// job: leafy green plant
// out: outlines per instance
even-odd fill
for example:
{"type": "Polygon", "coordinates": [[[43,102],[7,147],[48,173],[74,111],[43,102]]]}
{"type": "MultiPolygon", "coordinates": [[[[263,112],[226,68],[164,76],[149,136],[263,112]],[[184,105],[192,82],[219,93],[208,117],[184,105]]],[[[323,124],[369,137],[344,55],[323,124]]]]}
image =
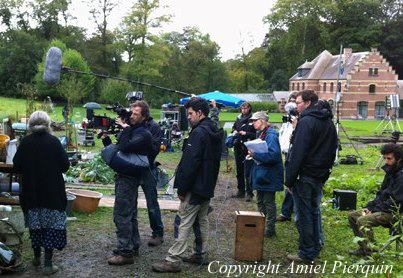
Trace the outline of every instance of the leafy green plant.
{"type": "Polygon", "coordinates": [[[106,184],[113,183],[114,179],[114,172],[103,160],[99,153],[93,159],[89,161],[70,168],[66,174],[66,180],[71,182],[76,180],[86,182],[94,182],[106,184]]]}

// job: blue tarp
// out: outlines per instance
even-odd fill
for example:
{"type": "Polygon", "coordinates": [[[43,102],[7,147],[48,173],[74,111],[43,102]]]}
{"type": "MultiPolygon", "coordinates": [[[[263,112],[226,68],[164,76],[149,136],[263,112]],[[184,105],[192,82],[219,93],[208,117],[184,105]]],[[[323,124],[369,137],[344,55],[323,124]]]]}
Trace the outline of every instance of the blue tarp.
{"type": "MultiPolygon", "coordinates": [[[[211,92],[198,95],[196,96],[209,100],[217,100],[215,101],[224,105],[236,108],[240,107],[240,106],[245,100],[235,97],[226,94],[218,91],[213,91],[215,92],[211,92]]],[[[185,104],[189,99],[189,97],[184,98],[180,99],[180,104],[185,104]]]]}

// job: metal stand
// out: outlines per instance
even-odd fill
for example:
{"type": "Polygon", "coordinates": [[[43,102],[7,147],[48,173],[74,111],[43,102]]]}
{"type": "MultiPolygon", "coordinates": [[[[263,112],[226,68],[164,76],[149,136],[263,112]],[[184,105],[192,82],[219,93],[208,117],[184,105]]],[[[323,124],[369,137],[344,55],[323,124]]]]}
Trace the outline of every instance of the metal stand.
{"type": "Polygon", "coordinates": [[[336,126],[336,130],[338,139],[338,143],[336,155],[335,164],[339,164],[340,162],[340,156],[341,142],[339,134],[340,134],[339,130],[341,127],[341,129],[348,140],[353,147],[356,153],[358,158],[361,165],[365,162],[364,161],[358,150],[353,142],[340,122],[338,112],[337,113],[337,119],[335,124],[336,126]]]}
{"type": "Polygon", "coordinates": [[[396,115],[396,110],[395,112],[395,116],[392,115],[391,117],[390,113],[391,109],[387,109],[387,112],[385,116],[375,129],[374,131],[376,132],[379,128],[383,126],[382,132],[381,132],[382,134],[387,132],[388,131],[394,131],[398,130],[400,133],[401,131],[400,125],[398,119],[398,118],[396,115]],[[390,130],[386,129],[390,126],[390,130]],[[386,121],[386,125],[384,125],[385,123],[386,121]]]}
{"type": "Polygon", "coordinates": [[[363,157],[359,154],[358,150],[342,125],[340,121],[340,111],[339,106],[341,99],[341,84],[339,84],[341,69],[342,71],[342,50],[343,48],[341,44],[340,49],[340,61],[338,67],[338,72],[336,84],[337,87],[335,100],[336,106],[336,120],[335,125],[337,134],[338,142],[335,161],[335,165],[340,163],[340,155],[339,153],[341,149],[341,142],[339,134],[340,134],[340,128],[353,147],[360,161],[360,165],[364,163],[363,157]]]}

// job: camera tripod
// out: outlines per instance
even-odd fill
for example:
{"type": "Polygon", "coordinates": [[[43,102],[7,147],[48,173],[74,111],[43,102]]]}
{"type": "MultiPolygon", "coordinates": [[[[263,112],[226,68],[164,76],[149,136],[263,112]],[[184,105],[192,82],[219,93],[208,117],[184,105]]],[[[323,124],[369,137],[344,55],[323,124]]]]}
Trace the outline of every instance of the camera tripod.
{"type": "Polygon", "coordinates": [[[343,46],[341,44],[340,46],[340,51],[338,67],[337,72],[337,82],[336,80],[337,88],[335,97],[336,109],[336,120],[335,124],[337,136],[337,148],[336,153],[335,164],[340,164],[340,154],[339,154],[341,149],[340,130],[341,129],[348,140],[353,147],[360,161],[360,165],[364,163],[363,157],[359,154],[358,150],[352,140],[348,135],[346,131],[342,125],[340,121],[340,112],[339,105],[341,100],[342,94],[342,92],[341,83],[339,82],[341,73],[343,69],[342,64],[343,64],[342,55],[343,46]]]}
{"type": "Polygon", "coordinates": [[[335,164],[340,164],[340,154],[339,154],[341,150],[340,130],[341,129],[348,140],[354,149],[356,153],[359,160],[359,162],[361,165],[365,162],[364,161],[357,148],[350,137],[348,135],[346,131],[342,125],[339,119],[338,110],[337,113],[337,117],[335,125],[336,127],[337,138],[338,142],[336,154],[335,164]]]}

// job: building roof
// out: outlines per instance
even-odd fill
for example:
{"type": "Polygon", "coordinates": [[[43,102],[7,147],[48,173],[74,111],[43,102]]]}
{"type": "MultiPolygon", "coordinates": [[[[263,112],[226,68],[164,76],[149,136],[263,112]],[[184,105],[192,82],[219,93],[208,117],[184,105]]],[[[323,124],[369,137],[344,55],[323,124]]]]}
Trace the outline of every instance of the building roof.
{"type": "Polygon", "coordinates": [[[397,80],[397,94],[399,94],[399,99],[403,99],[403,80],[397,80]]]}
{"type": "MultiPolygon", "coordinates": [[[[299,72],[298,72],[290,78],[290,80],[325,79],[332,79],[336,80],[338,77],[338,69],[340,62],[340,58],[343,59],[343,55],[332,55],[329,51],[325,50],[310,62],[306,62],[298,68],[299,72]],[[300,70],[303,76],[299,76],[300,70]]],[[[338,79],[347,79],[347,76],[351,71],[365,56],[369,54],[369,52],[358,52],[356,53],[352,53],[344,63],[342,73],[338,79]]]]}
{"type": "Polygon", "coordinates": [[[279,101],[283,100],[287,101],[288,99],[288,97],[290,93],[289,91],[273,91],[273,95],[276,102],[281,102],[279,101]]]}
{"type": "Polygon", "coordinates": [[[247,102],[258,102],[260,101],[271,102],[275,101],[273,95],[274,94],[266,93],[256,93],[258,94],[250,93],[252,94],[244,93],[245,94],[239,93],[241,94],[227,94],[234,97],[240,98],[246,101],[247,102]]]}

